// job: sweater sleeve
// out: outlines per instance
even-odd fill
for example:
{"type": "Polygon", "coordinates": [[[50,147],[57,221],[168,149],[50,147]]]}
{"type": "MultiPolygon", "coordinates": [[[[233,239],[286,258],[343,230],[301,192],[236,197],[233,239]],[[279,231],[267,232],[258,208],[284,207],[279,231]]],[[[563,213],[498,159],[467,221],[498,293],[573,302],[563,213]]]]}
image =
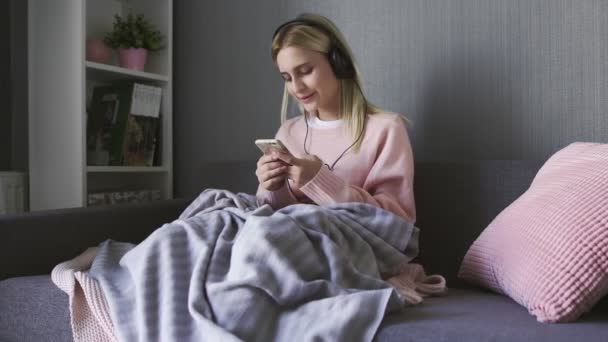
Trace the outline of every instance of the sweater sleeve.
{"type": "Polygon", "coordinates": [[[310,181],[299,189],[319,205],[325,205],[342,202],[361,202],[374,205],[396,214],[413,223],[416,218],[413,185],[414,168],[413,155],[410,142],[404,123],[401,118],[395,118],[382,133],[379,138],[376,158],[361,188],[347,183],[324,166],[319,171],[310,181]]]}

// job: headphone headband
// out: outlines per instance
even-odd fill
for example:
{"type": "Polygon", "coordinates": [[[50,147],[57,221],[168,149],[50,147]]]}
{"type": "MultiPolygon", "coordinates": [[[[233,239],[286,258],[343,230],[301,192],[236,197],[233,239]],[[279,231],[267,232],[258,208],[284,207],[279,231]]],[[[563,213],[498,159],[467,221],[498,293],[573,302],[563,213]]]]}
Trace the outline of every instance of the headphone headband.
{"type": "Polygon", "coordinates": [[[333,44],[333,35],[326,28],[314,21],[305,18],[299,15],[296,19],[290,20],[280,25],[274,32],[273,37],[273,41],[280,31],[287,27],[291,26],[300,25],[304,25],[316,28],[320,30],[328,36],[333,44]]]}
{"type": "Polygon", "coordinates": [[[342,79],[347,79],[354,78],[355,74],[354,64],[346,51],[341,46],[332,32],[322,25],[312,20],[307,19],[299,15],[297,18],[286,22],[280,25],[274,32],[272,40],[274,40],[279,33],[287,27],[298,25],[304,25],[318,29],[324,33],[330,39],[330,46],[327,55],[330,65],[337,78],[342,79]]]}

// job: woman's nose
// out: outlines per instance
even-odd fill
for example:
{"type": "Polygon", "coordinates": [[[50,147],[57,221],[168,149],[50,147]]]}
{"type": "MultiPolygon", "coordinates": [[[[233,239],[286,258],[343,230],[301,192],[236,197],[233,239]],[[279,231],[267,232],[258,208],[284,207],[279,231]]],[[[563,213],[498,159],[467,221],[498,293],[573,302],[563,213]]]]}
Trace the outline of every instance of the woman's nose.
{"type": "Polygon", "coordinates": [[[302,89],[305,89],[306,87],[306,86],[303,81],[299,78],[294,78],[292,84],[293,84],[293,88],[296,92],[302,89]]]}

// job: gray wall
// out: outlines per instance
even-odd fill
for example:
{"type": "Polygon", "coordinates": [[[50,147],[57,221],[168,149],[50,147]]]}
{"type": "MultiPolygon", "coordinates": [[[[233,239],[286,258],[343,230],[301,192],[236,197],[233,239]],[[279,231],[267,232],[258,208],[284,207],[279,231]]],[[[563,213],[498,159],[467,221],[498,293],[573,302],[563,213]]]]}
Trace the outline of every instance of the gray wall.
{"type": "Polygon", "coordinates": [[[272,136],[277,129],[282,84],[269,56],[270,36],[279,23],[304,11],[321,13],[333,19],[350,42],[363,75],[364,88],[371,101],[388,110],[404,113],[413,123],[409,130],[417,161],[508,159],[544,160],[558,149],[574,141],[608,141],[608,0],[415,0],[368,1],[364,0],[270,1],[175,2],[174,100],[175,106],[175,183],[177,196],[191,195],[209,186],[240,185],[254,180],[254,161],[259,156],[252,142],[255,138],[272,136]],[[232,180],[231,165],[250,167],[249,178],[232,180]]]}
{"type": "Polygon", "coordinates": [[[11,117],[10,72],[10,49],[5,48],[10,46],[10,4],[9,0],[0,0],[0,46],[6,47],[0,50],[0,141],[0,170],[6,170],[10,169],[11,149],[12,144],[11,139],[12,135],[11,131],[12,123],[11,117]]]}

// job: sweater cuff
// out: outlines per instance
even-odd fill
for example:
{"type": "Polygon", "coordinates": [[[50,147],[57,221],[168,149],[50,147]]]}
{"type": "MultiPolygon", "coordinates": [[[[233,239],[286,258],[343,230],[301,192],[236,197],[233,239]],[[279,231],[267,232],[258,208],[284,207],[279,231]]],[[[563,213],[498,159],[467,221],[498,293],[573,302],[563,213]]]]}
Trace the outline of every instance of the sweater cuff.
{"type": "Polygon", "coordinates": [[[345,191],[348,186],[342,179],[329,170],[326,166],[322,166],[314,177],[310,181],[299,189],[318,205],[327,205],[345,201],[345,191]]]}
{"type": "Polygon", "coordinates": [[[275,210],[277,210],[291,204],[297,203],[296,199],[288,188],[287,184],[280,189],[275,191],[270,191],[264,190],[263,196],[258,196],[258,205],[268,204],[275,210]]]}

